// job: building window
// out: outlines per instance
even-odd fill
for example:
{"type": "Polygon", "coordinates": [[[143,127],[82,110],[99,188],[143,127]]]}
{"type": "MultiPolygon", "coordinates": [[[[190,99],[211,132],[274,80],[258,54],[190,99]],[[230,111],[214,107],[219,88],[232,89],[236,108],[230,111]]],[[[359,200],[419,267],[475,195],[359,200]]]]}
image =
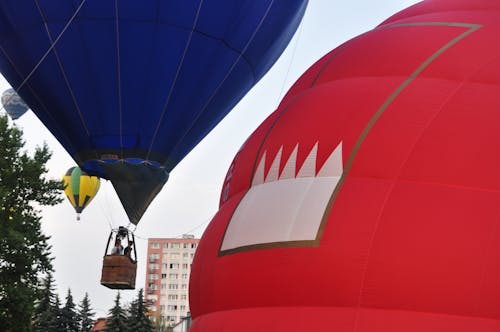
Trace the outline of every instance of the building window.
{"type": "Polygon", "coordinates": [[[169,284],[168,286],[170,287],[167,287],[171,290],[179,289],[178,288],[178,284],[169,284]]]}
{"type": "Polygon", "coordinates": [[[168,296],[168,300],[178,300],[178,295],[174,294],[176,295],[171,294],[169,295],[168,296]]]}
{"type": "Polygon", "coordinates": [[[172,279],[177,280],[178,278],[178,274],[174,273],[170,273],[169,275],[169,279],[172,279]]]}
{"type": "Polygon", "coordinates": [[[179,269],[180,265],[179,263],[171,263],[169,266],[170,269],[179,269]]]}
{"type": "Polygon", "coordinates": [[[186,294],[182,294],[181,296],[181,300],[187,300],[187,295],[186,294]]]}
{"type": "Polygon", "coordinates": [[[167,278],[167,274],[166,273],[162,273],[161,275],[161,279],[166,279],[167,278]]]}
{"type": "Polygon", "coordinates": [[[151,243],[151,249],[159,249],[159,243],[155,242],[151,243]]]}
{"type": "Polygon", "coordinates": [[[168,311],[176,311],[177,309],[177,305],[168,305],[167,308],[168,311]]]}
{"type": "Polygon", "coordinates": [[[170,256],[171,259],[180,259],[180,253],[171,253],[170,256]]]}
{"type": "Polygon", "coordinates": [[[166,243],[164,243],[163,246],[164,249],[168,249],[168,242],[166,243]]]}
{"type": "Polygon", "coordinates": [[[154,261],[160,258],[160,255],[157,253],[153,253],[155,254],[150,254],[150,260],[153,261],[154,261]]]}
{"type": "Polygon", "coordinates": [[[149,274],[149,280],[157,280],[158,278],[158,274],[149,274]]]}
{"type": "Polygon", "coordinates": [[[196,243],[192,243],[191,246],[191,248],[196,248],[196,243]]]}
{"type": "Polygon", "coordinates": [[[187,289],[187,284],[182,284],[181,287],[181,289],[187,289]]]}
{"type": "Polygon", "coordinates": [[[183,258],[186,259],[190,256],[189,255],[186,251],[184,254],[183,252],[183,258]]]}
{"type": "Polygon", "coordinates": [[[171,246],[171,248],[175,249],[179,249],[180,247],[180,243],[172,243],[171,246]]]}
{"type": "Polygon", "coordinates": [[[182,279],[188,279],[188,275],[189,274],[186,273],[182,274],[182,279]]]}

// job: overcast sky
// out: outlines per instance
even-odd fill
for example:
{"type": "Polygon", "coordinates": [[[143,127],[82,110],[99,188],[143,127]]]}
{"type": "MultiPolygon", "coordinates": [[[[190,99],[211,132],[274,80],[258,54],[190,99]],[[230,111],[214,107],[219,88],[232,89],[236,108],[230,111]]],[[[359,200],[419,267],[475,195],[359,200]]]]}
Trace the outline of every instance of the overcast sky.
{"type": "MultiPolygon", "coordinates": [[[[178,237],[187,232],[199,237],[217,210],[220,191],[228,167],[240,146],[259,124],[276,108],[281,97],[303,72],[322,56],[340,44],[374,27],[391,15],[417,2],[416,0],[309,0],[309,5],[302,23],[290,44],[276,64],[260,82],[249,92],[223,121],[173,170],[167,183],[143,217],[136,231],[136,241],[139,259],[136,288],[144,288],[145,284],[147,237],[178,237]]],[[[50,243],[53,247],[56,286],[62,303],[69,287],[76,303],[80,302],[85,292],[89,293],[91,303],[98,316],[105,316],[112,305],[116,293],[100,285],[102,258],[110,228],[128,224],[128,220],[110,182],[102,181],[99,193],[83,213],[78,223],[73,209],[67,200],[57,206],[42,209],[42,226],[45,233],[51,237],[50,243]]],[[[31,111],[15,123],[23,129],[28,151],[46,142],[54,154],[48,165],[49,177],[58,179],[75,163],[31,111]]],[[[136,291],[122,291],[122,299],[127,303],[136,295],[136,291]]],[[[0,92],[10,87],[0,75],[0,92]]]]}

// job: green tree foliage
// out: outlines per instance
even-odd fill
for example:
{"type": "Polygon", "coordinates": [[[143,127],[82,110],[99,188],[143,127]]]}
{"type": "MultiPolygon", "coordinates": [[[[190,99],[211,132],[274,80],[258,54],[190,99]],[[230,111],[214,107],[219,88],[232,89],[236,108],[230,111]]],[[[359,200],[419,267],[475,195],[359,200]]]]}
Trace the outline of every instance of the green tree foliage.
{"type": "Polygon", "coordinates": [[[144,298],[143,293],[143,289],[139,289],[137,298],[131,303],[129,310],[127,320],[127,324],[130,331],[145,332],[153,332],[153,327],[152,323],[147,314],[148,310],[144,298]]]}
{"type": "Polygon", "coordinates": [[[47,172],[46,164],[51,155],[46,145],[36,149],[32,157],[23,149],[24,143],[21,130],[14,126],[10,126],[6,116],[0,116],[0,272],[0,331],[30,331],[35,300],[39,297],[42,276],[52,270],[50,254],[50,247],[47,242],[48,238],[42,233],[40,223],[40,212],[34,206],[53,205],[61,201],[59,194],[62,187],[61,181],[47,180],[45,176],[47,172]]]}
{"type": "Polygon", "coordinates": [[[56,318],[56,328],[53,332],[66,332],[63,320],[62,313],[61,304],[59,298],[59,297],[56,292],[55,298],[55,302],[53,306],[52,307],[53,312],[54,310],[54,314],[53,314],[56,318]]]}
{"type": "Polygon", "coordinates": [[[53,286],[51,282],[46,280],[44,284],[48,287],[43,290],[44,296],[36,308],[34,317],[33,322],[33,332],[66,332],[62,319],[62,313],[60,301],[58,295],[54,294],[52,290],[53,286]]]}
{"type": "Polygon", "coordinates": [[[85,293],[85,295],[81,302],[79,306],[78,315],[78,320],[80,324],[80,330],[78,331],[85,332],[89,332],[91,331],[94,324],[94,320],[93,318],[95,315],[91,308],[90,301],[87,293],[85,293]]]}
{"type": "Polygon", "coordinates": [[[125,310],[121,307],[120,302],[120,293],[118,292],[115,300],[115,304],[113,308],[109,312],[109,318],[106,324],[106,332],[124,332],[128,331],[127,323],[127,319],[125,310]]]}
{"type": "Polygon", "coordinates": [[[61,314],[62,324],[66,332],[79,332],[79,318],[75,308],[75,304],[74,304],[70,289],[68,291],[66,298],[66,302],[64,306],[61,310],[61,314]]]}
{"type": "Polygon", "coordinates": [[[57,310],[53,307],[55,306],[56,298],[54,292],[53,278],[51,273],[48,273],[43,282],[43,286],[40,291],[41,296],[39,301],[35,309],[33,319],[33,331],[38,332],[55,331],[57,328],[57,310]]]}

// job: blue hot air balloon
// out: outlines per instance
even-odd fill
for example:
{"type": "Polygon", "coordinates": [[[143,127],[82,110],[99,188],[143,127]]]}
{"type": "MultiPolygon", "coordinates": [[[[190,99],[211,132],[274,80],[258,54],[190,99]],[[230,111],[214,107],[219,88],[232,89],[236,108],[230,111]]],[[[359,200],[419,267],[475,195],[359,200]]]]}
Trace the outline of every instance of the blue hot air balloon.
{"type": "Polygon", "coordinates": [[[299,25],[308,0],[161,0],[83,0],[35,1],[1,0],[0,5],[0,71],[46,126],[87,173],[111,180],[131,221],[136,225],[147,207],[166,181],[169,173],[186,155],[234,106],[267,71],[281,54],[299,25]]]}
{"type": "Polygon", "coordinates": [[[26,113],[29,108],[26,104],[16,92],[14,89],[10,88],[3,92],[1,98],[1,102],[3,107],[7,113],[13,120],[17,120],[19,118],[25,113],[26,113]]]}

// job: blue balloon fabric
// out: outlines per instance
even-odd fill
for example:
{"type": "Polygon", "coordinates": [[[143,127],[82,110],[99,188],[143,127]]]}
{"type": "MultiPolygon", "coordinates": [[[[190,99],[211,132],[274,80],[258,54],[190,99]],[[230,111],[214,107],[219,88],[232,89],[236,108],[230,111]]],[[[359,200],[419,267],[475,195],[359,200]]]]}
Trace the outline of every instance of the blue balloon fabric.
{"type": "Polygon", "coordinates": [[[135,192],[134,181],[139,187],[146,176],[150,186],[140,196],[148,196],[147,201],[137,205],[148,205],[166,180],[170,171],[200,142],[270,68],[290,41],[302,18],[308,0],[161,0],[83,0],[35,1],[1,0],[0,5],[0,71],[46,126],[87,173],[115,181],[122,181],[124,172],[129,192],[135,192]],[[145,164],[154,174],[150,176],[135,166],[145,164]]]}

